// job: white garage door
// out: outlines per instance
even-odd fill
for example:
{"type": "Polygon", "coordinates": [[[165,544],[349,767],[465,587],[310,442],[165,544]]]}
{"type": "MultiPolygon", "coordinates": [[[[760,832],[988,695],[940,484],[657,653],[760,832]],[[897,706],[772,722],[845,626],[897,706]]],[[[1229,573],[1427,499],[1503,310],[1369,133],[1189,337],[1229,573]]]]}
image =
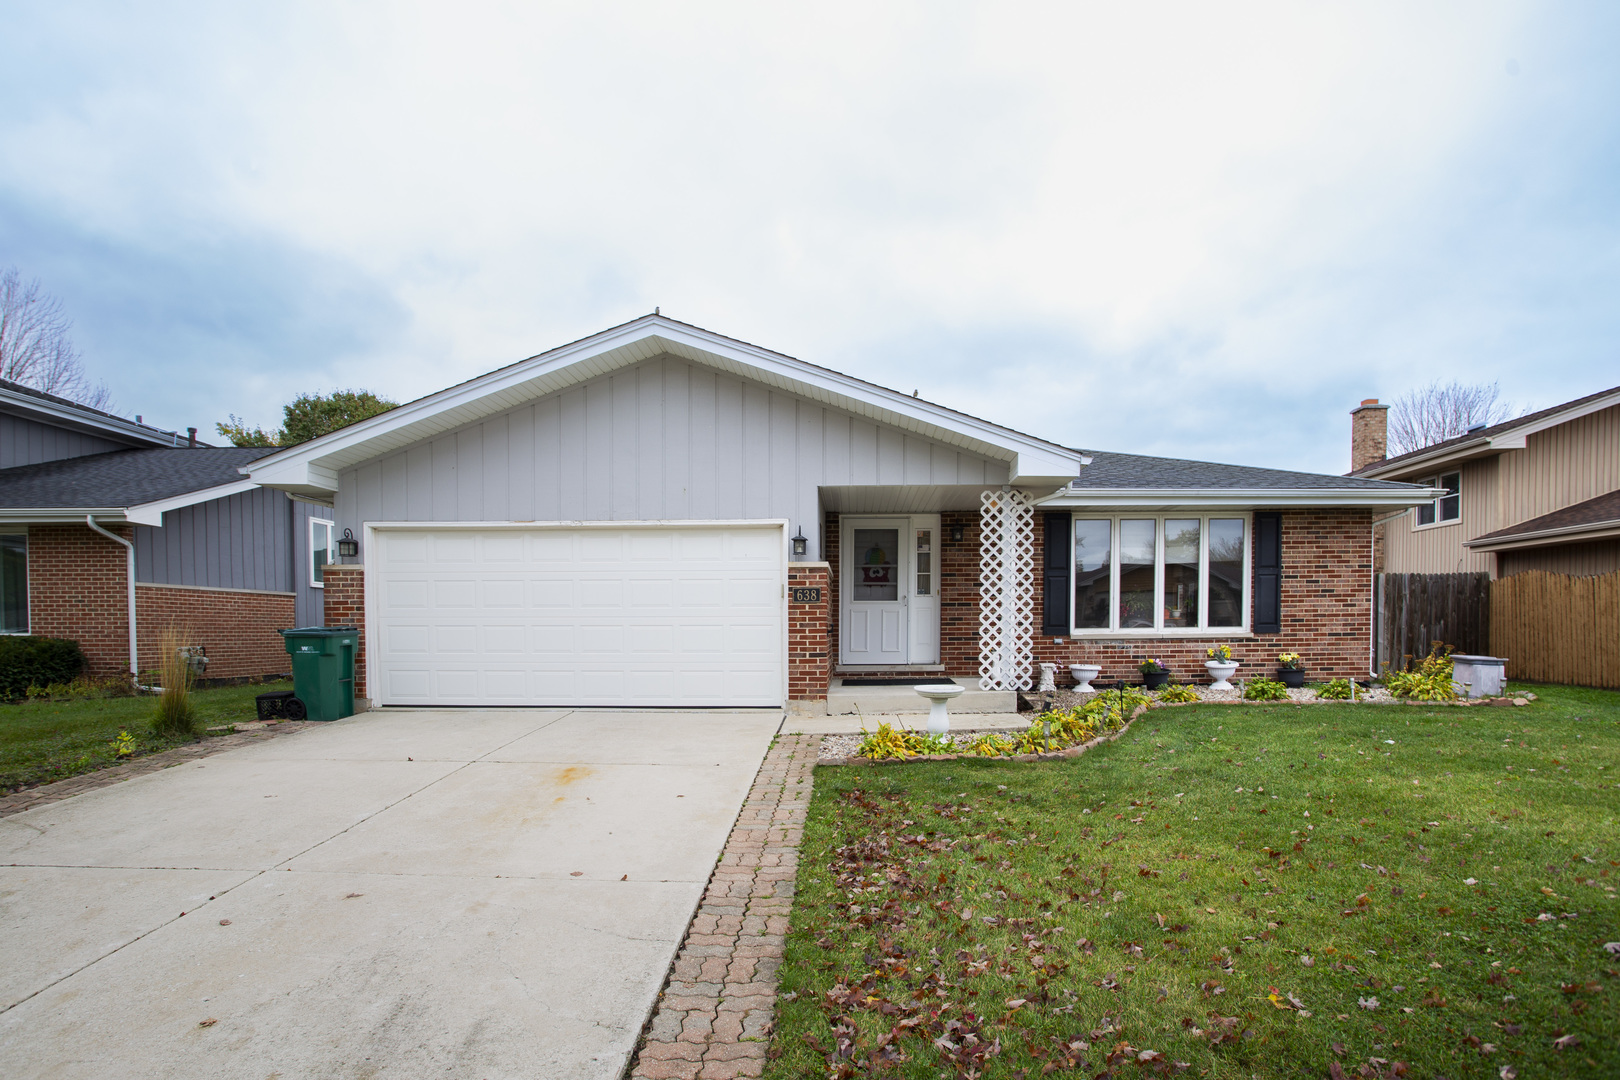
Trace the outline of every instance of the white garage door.
{"type": "Polygon", "coordinates": [[[368,559],[367,582],[376,629],[369,649],[374,694],[383,704],[518,705],[780,706],[785,698],[785,541],[780,523],[767,525],[563,527],[377,528],[368,559]]]}

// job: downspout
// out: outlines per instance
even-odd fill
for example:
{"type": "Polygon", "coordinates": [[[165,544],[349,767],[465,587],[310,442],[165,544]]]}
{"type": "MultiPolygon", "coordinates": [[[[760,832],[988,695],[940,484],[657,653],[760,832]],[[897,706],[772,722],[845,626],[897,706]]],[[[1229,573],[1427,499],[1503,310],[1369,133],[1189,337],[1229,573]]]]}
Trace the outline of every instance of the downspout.
{"type": "Polygon", "coordinates": [[[129,668],[132,680],[138,684],[137,618],[135,576],[135,552],[133,542],[123,538],[98,525],[94,520],[92,515],[87,515],[86,522],[89,528],[99,534],[124,546],[126,550],[127,571],[126,575],[129,654],[129,668]]]}
{"type": "MultiPolygon", "coordinates": [[[[1372,581],[1373,592],[1371,608],[1368,666],[1370,679],[1376,680],[1379,675],[1377,668],[1377,637],[1379,629],[1380,606],[1377,576],[1374,572],[1372,581]]],[[[1374,520],[1371,525],[1370,540],[1376,543],[1376,536],[1371,531],[1408,513],[1412,508],[1408,507],[1397,512],[1374,520]]]]}

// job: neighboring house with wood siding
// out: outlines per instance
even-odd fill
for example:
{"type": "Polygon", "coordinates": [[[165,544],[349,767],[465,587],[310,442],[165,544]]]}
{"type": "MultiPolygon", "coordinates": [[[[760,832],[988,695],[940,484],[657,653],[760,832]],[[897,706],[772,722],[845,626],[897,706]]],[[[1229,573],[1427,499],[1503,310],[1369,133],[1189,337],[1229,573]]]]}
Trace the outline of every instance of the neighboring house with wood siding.
{"type": "Polygon", "coordinates": [[[208,678],[282,673],[289,666],[277,629],[322,622],[319,580],[330,539],[330,508],[260,487],[238,471],[274,448],[215,448],[0,379],[0,633],[57,636],[80,642],[95,677],[155,668],[159,633],[173,624],[209,656],[208,678]]]}
{"type": "Polygon", "coordinates": [[[1494,425],[1392,459],[1384,456],[1387,407],[1371,399],[1352,411],[1352,477],[1424,483],[1445,490],[1439,497],[1378,523],[1379,572],[1414,574],[1487,573],[1496,579],[1535,568],[1583,577],[1620,571],[1620,388],[1614,388],[1494,425]]]}

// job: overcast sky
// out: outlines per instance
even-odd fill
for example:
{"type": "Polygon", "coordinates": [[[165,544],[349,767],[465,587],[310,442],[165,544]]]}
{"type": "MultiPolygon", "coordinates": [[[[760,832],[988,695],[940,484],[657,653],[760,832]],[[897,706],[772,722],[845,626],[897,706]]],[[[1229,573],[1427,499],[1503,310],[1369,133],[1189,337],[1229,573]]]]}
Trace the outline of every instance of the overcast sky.
{"type": "Polygon", "coordinates": [[[118,411],[169,427],[211,429],[230,412],[272,428],[294,393],[356,387],[404,401],[653,310],[1079,447],[1335,472],[1348,468],[1348,411],[1362,397],[1390,398],[1436,377],[1499,382],[1507,399],[1538,408],[1620,383],[1620,5],[1609,3],[946,4],[472,4],[40,4],[8,7],[0,96],[0,256],[65,300],[88,368],[112,387],[118,411]]]}

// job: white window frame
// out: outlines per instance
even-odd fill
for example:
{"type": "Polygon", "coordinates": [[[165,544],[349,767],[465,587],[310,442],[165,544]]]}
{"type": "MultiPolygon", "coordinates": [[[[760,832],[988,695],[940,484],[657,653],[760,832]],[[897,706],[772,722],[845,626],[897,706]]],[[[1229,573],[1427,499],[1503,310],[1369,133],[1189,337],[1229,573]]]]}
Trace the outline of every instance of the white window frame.
{"type": "Polygon", "coordinates": [[[314,554],[317,549],[315,535],[318,526],[325,527],[327,534],[327,543],[325,549],[328,554],[329,561],[321,565],[335,565],[335,521],[310,517],[308,521],[308,541],[309,545],[308,560],[309,583],[312,588],[324,589],[324,583],[317,577],[314,554]]]}
{"type": "Polygon", "coordinates": [[[1070,593],[1070,636],[1075,638],[1176,637],[1201,638],[1213,635],[1225,637],[1249,633],[1252,602],[1252,557],[1254,530],[1252,513],[1224,511],[1098,514],[1078,513],[1072,515],[1069,541],[1070,593]],[[1083,520],[1111,522],[1109,590],[1110,627],[1105,628],[1082,628],[1074,625],[1078,612],[1074,594],[1074,523],[1083,520]],[[1200,521],[1198,578],[1199,604],[1197,625],[1193,627],[1163,627],[1165,521],[1193,519],[1200,521]],[[1125,520],[1151,520],[1155,522],[1154,573],[1154,627],[1124,628],[1119,626],[1120,544],[1121,522],[1125,520]],[[1244,524],[1242,619],[1240,626],[1207,626],[1209,599],[1209,522],[1215,520],[1240,519],[1244,524]]]}
{"type": "Polygon", "coordinates": [[[30,582],[29,576],[30,554],[29,533],[25,530],[21,532],[6,531],[2,534],[10,536],[21,536],[23,540],[24,568],[23,578],[24,590],[24,601],[23,605],[24,625],[23,629],[16,631],[8,631],[0,630],[0,636],[27,636],[31,634],[31,605],[28,598],[30,582]]]}
{"type": "Polygon", "coordinates": [[[1445,477],[1455,475],[1457,479],[1457,514],[1454,518],[1441,519],[1441,504],[1447,496],[1441,496],[1422,505],[1433,507],[1435,520],[1427,523],[1421,521],[1419,513],[1420,507],[1412,507],[1412,531],[1426,530],[1459,525],[1463,520],[1463,481],[1461,468],[1418,481],[1422,485],[1437,488],[1445,486],[1442,482],[1445,477]]]}

